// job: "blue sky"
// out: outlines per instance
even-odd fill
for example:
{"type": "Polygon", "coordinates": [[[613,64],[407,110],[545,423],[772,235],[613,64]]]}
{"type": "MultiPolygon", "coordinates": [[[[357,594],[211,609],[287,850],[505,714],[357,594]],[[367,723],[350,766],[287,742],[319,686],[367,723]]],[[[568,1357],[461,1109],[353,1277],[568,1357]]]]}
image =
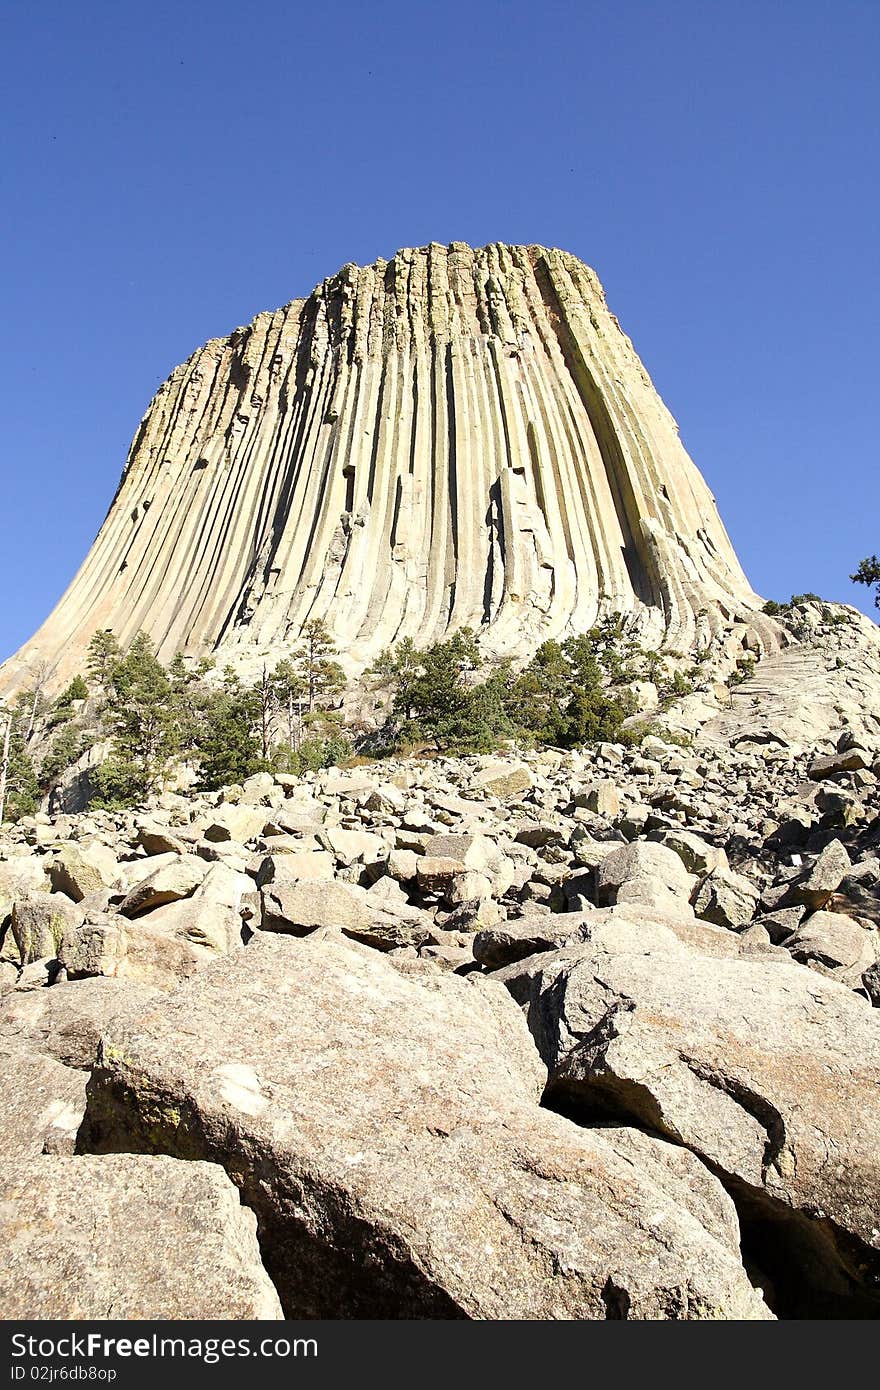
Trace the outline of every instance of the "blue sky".
{"type": "Polygon", "coordinates": [[[140,417],[161,380],[201,342],[302,294],[347,261],[363,262],[432,240],[536,242],[564,247],[593,265],[710,485],[747,571],[759,591],[774,598],[809,589],[875,613],[869,595],[846,578],[862,556],[880,549],[877,415],[880,5],[874,0],[647,0],[451,1],[297,4],[188,0],[185,5],[7,0],[2,9],[2,265],[0,658],[30,635],[68,584],[103,519],[140,417]]]}

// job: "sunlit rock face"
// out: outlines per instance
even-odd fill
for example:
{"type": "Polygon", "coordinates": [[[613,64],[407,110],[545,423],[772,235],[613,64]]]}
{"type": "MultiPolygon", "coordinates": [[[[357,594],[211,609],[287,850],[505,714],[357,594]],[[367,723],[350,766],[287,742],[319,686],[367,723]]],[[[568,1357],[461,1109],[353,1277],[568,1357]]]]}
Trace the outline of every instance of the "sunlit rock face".
{"type": "Polygon", "coordinates": [[[309,618],[325,618],[353,672],[405,635],[423,644],[468,625],[478,631],[487,654],[526,658],[543,639],[585,630],[605,611],[627,612],[642,638],[687,650],[740,623],[769,634],[706,485],[678,439],[677,427],[607,305],[595,272],[563,251],[496,244],[477,250],[457,243],[405,250],[365,268],[348,265],[309,295],[203,346],[162,384],[137,431],[118,491],[90,553],[56,610],[4,671],[6,687],[39,662],[61,679],[79,666],[93,630],[111,627],[123,644],[142,629],[155,638],[161,658],[211,653],[238,666],[286,653],[309,618]]]}

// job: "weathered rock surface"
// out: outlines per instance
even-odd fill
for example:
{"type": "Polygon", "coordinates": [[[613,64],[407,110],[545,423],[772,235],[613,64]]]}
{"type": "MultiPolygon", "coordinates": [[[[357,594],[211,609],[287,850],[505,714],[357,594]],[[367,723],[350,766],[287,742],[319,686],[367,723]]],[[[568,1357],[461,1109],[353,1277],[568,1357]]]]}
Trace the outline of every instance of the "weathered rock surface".
{"type": "Polygon", "coordinates": [[[0,1287],[4,1318],[17,1320],[274,1319],[282,1317],[277,1295],[261,1264],[253,1214],[241,1207],[236,1189],[219,1167],[205,1163],[182,1163],[166,1157],[115,1155],[104,1157],[45,1157],[9,1166],[0,1177],[0,1237],[4,1250],[0,1287]]]}
{"type": "Polygon", "coordinates": [[[131,981],[100,977],[94,977],[30,991],[11,991],[0,1000],[0,1045],[13,1045],[45,1054],[68,1067],[90,1069],[94,1063],[100,1035],[114,1019],[140,1016],[159,993],[154,987],[131,981]]]}
{"type": "Polygon", "coordinates": [[[0,1093],[3,1099],[0,1109],[0,1157],[14,1167],[12,1160],[36,1156],[45,1152],[72,1153],[85,1106],[86,1078],[82,1071],[75,1070],[31,1048],[3,1038],[0,1042],[0,1093]]]}
{"type": "Polygon", "coordinates": [[[600,907],[618,903],[635,903],[672,907],[678,902],[686,904],[694,885],[694,879],[686,870],[678,854],[666,846],[648,841],[638,841],[618,849],[603,859],[596,872],[597,897],[600,907]]]}
{"type": "Polygon", "coordinates": [[[81,915],[67,897],[61,893],[31,893],[26,897],[15,899],[11,914],[11,934],[18,949],[20,963],[24,965],[41,959],[57,957],[65,930],[80,925],[81,915]]]}
{"type": "Polygon", "coordinates": [[[784,1249],[787,1222],[804,1259],[800,1277],[815,1284],[815,1298],[834,1308],[880,1309],[880,1222],[880,1017],[843,986],[790,965],[704,957],[689,949],[679,954],[604,950],[593,944],[529,959],[499,973],[527,1010],[530,1027],[550,1072],[550,1086],[561,1101],[640,1124],[688,1146],[722,1176],[757,1223],[777,1223],[777,1243],[784,1249]]]}
{"type": "Polygon", "coordinates": [[[517,1009],[496,984],[444,976],[422,982],[405,978],[371,950],[325,934],[298,940],[263,935],[240,954],[212,967],[137,1023],[105,1038],[80,1139],[81,1149],[156,1151],[223,1162],[259,1218],[263,1254],[288,1316],[567,1318],[638,1317],[762,1317],[768,1312],[741,1270],[733,1209],[715,1182],[686,1151],[611,1130],[584,1130],[538,1107],[544,1073],[517,1009]]]}

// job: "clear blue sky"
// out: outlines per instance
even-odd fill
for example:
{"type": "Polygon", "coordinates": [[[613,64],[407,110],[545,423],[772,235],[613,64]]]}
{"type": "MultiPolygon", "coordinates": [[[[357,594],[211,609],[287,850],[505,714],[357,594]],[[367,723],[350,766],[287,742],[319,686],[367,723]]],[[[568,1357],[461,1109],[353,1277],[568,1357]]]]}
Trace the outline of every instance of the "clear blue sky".
{"type": "Polygon", "coordinates": [[[779,598],[807,588],[876,611],[846,577],[863,555],[880,550],[878,209],[880,6],[876,0],[550,0],[449,0],[443,4],[187,0],[184,4],[7,0],[2,9],[2,277],[0,658],[32,633],[74,574],[106,511],[138,421],[160,381],[201,342],[304,293],[348,260],[363,263],[430,240],[538,242],[567,248],[594,266],[713,490],[744,564],[759,592],[779,598]]]}

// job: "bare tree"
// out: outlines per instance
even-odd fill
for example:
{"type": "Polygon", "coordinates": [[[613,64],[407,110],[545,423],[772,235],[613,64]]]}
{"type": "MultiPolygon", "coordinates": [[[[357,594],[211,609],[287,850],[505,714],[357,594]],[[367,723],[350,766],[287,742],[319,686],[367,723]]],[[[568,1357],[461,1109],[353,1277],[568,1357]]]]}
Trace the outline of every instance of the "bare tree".
{"type": "Polygon", "coordinates": [[[40,711],[42,692],[49,675],[49,665],[45,660],[41,660],[28,668],[34,680],[27,728],[24,737],[25,744],[29,743],[33,737],[37,716],[40,711]]]}
{"type": "Polygon", "coordinates": [[[0,823],[2,823],[6,797],[7,777],[12,726],[12,715],[10,711],[6,710],[0,712],[5,724],[3,736],[2,755],[0,755],[0,823]]]}

